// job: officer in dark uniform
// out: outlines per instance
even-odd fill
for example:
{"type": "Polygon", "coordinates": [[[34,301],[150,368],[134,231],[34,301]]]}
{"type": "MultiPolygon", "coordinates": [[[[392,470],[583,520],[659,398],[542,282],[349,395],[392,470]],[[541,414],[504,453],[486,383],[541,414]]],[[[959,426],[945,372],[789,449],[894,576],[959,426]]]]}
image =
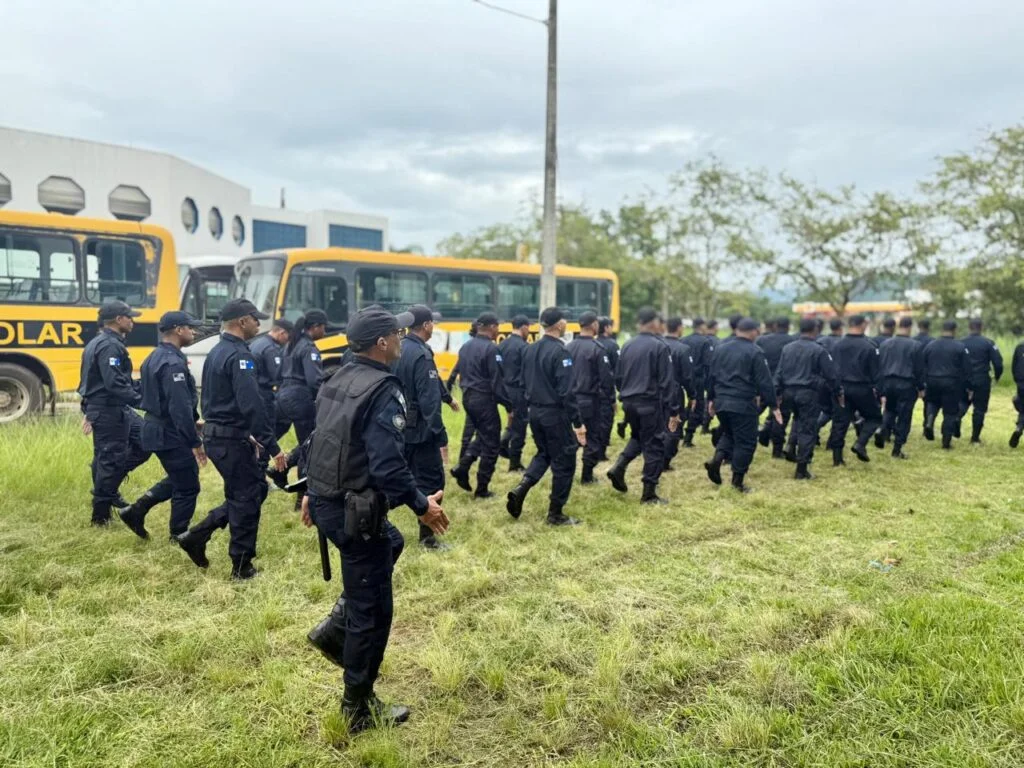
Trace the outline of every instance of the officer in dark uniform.
{"type": "Polygon", "coordinates": [[[926,318],[920,318],[917,322],[919,332],[913,339],[924,347],[934,339],[930,334],[930,320],[926,318]]]}
{"type": "Polygon", "coordinates": [[[758,324],[750,318],[742,318],[736,325],[736,334],[729,343],[718,345],[712,355],[709,382],[709,411],[719,419],[721,431],[714,455],[705,465],[709,479],[718,486],[722,483],[721,468],[724,461],[729,461],[732,468],[732,486],[740,492],[749,492],[744,480],[757,447],[757,416],[766,403],[772,409],[774,417],[781,421],[771,374],[763,350],[754,343],[758,334],[758,324]]]}
{"type": "MultiPolygon", "coordinates": [[[[460,457],[466,453],[476,433],[472,420],[467,412],[465,414],[460,446],[460,457]]],[[[460,369],[458,358],[451,371],[446,383],[446,389],[449,394],[446,401],[457,413],[459,409],[457,404],[451,397],[450,393],[453,389],[457,380],[459,379],[460,369]]],[[[473,321],[470,325],[468,332],[470,339],[475,338],[477,334],[477,322],[473,321]]]]}
{"type": "Polygon", "coordinates": [[[1024,341],[1015,347],[1011,362],[1011,372],[1017,388],[1016,394],[1013,398],[1013,404],[1018,413],[1016,426],[1009,440],[1009,447],[1017,448],[1024,433],[1024,341]]]}
{"type": "Polygon", "coordinates": [[[858,412],[865,422],[851,450],[863,462],[871,461],[865,446],[881,424],[881,413],[878,400],[878,349],[874,342],[865,336],[866,320],[863,315],[852,315],[848,322],[848,330],[846,336],[834,346],[833,355],[837,372],[844,394],[844,402],[835,412],[827,447],[832,450],[834,467],[846,464],[843,457],[846,435],[855,416],[858,412]]]}
{"type": "Polygon", "coordinates": [[[669,346],[672,357],[674,379],[679,390],[680,425],[674,430],[665,433],[665,460],[663,471],[672,471],[671,462],[677,454],[684,429],[684,420],[695,405],[696,399],[694,364],[691,348],[681,340],[682,318],[674,317],[667,321],[664,339],[669,346]]]}
{"type": "Polygon", "coordinates": [[[84,415],[83,432],[92,435],[94,454],[92,465],[92,525],[105,527],[111,521],[111,506],[125,507],[129,504],[120,497],[119,489],[127,474],[145,462],[150,455],[141,449],[141,419],[133,410],[141,401],[140,386],[132,380],[133,366],[124,340],[134,327],[134,318],[140,315],[121,300],[103,304],[97,316],[102,330],[84,347],[78,392],[82,399],[81,407],[84,415]]]}
{"type": "Polygon", "coordinates": [[[144,525],[146,515],[154,505],[171,498],[170,533],[172,539],[186,531],[191,521],[200,489],[199,466],[205,466],[207,459],[197,425],[199,420],[197,388],[182,349],[195,341],[195,329],[204,323],[182,311],[170,311],[161,316],[158,328],[161,334],[161,342],[141,366],[141,409],[146,413],[141,433],[141,445],[144,451],[155,453],[168,476],[130,505],[118,511],[120,518],[139,538],[148,539],[149,535],[144,525]]]}
{"type": "Polygon", "coordinates": [[[708,393],[708,383],[710,379],[710,368],[711,356],[718,345],[723,340],[718,337],[719,324],[717,319],[711,318],[706,321],[706,326],[705,335],[707,336],[709,344],[706,351],[707,357],[707,367],[705,373],[705,405],[702,416],[701,423],[701,430],[702,434],[707,434],[711,431],[710,426],[712,418],[708,407],[710,400],[708,393]]]}
{"type": "Polygon", "coordinates": [[[493,475],[500,448],[501,422],[497,405],[510,406],[504,387],[501,355],[494,341],[497,335],[498,319],[494,313],[484,312],[477,320],[477,334],[459,349],[459,373],[465,411],[477,434],[466,451],[460,455],[459,464],[450,471],[460,488],[471,492],[469,473],[475,459],[480,458],[475,498],[486,499],[495,495],[488,488],[493,475]]]}
{"type": "Polygon", "coordinates": [[[353,361],[339,370],[321,387],[317,402],[316,430],[309,445],[307,469],[308,494],[303,501],[303,524],[315,524],[321,537],[334,543],[341,553],[343,592],[331,614],[309,633],[309,640],[330,660],[344,668],[344,693],[341,710],[351,734],[376,726],[405,722],[410,715],[408,707],[385,705],[373,692],[390,634],[393,615],[392,573],[403,544],[401,533],[387,518],[388,510],[406,504],[436,535],[445,533],[449,523],[440,505],[443,490],[425,497],[405,460],[403,438],[407,421],[406,403],[400,382],[391,369],[401,355],[400,332],[416,320],[409,312],[396,317],[382,309],[367,308],[351,316],[345,331],[355,355],[353,361]]]}
{"type": "Polygon", "coordinates": [[[215,530],[230,526],[229,554],[232,561],[232,578],[245,581],[258,574],[251,561],[256,555],[256,543],[262,503],[266,497],[268,488],[259,456],[265,451],[271,455],[276,468],[283,472],[287,460],[277,443],[265,411],[256,378],[256,364],[246,343],[258,334],[260,321],[268,318],[246,299],[231,299],[221,310],[221,339],[210,352],[203,369],[201,398],[206,453],[224,480],[225,503],[210,512],[204,520],[177,537],[178,543],[198,567],[207,568],[206,546],[215,530]]]}
{"type": "Polygon", "coordinates": [[[817,340],[831,355],[835,346],[843,337],[843,322],[841,318],[835,317],[829,320],[830,334],[819,336],[817,340]]]}
{"type": "MultiPolygon", "coordinates": [[[[834,365],[834,347],[843,337],[843,322],[841,318],[835,317],[829,320],[830,334],[818,336],[817,342],[826,349],[833,358],[834,365]]],[[[836,407],[836,400],[831,393],[822,390],[822,408],[819,416],[818,427],[819,431],[831,421],[836,407]]]]}
{"type": "Polygon", "coordinates": [[[502,368],[506,391],[511,405],[508,411],[507,427],[501,437],[500,455],[505,456],[510,459],[509,472],[526,470],[522,463],[522,452],[525,444],[526,428],[528,419],[526,399],[523,382],[522,359],[528,344],[530,321],[525,315],[518,315],[512,318],[512,332],[497,346],[502,358],[502,368]]]}
{"type": "Polygon", "coordinates": [[[947,450],[952,448],[952,439],[959,435],[961,407],[964,398],[973,396],[968,386],[972,368],[969,351],[965,345],[954,338],[957,327],[956,321],[948,320],[943,325],[942,335],[928,344],[923,350],[926,387],[926,409],[925,438],[934,441],[934,425],[939,409],[943,412],[942,435],[942,447],[947,450]]]}
{"type": "Polygon", "coordinates": [[[880,333],[871,339],[874,342],[876,346],[879,346],[884,342],[894,336],[897,324],[895,319],[891,317],[887,317],[882,321],[880,333]]]}
{"type": "Polygon", "coordinates": [[[891,434],[895,435],[892,457],[902,459],[908,458],[901,450],[908,440],[915,401],[924,394],[923,348],[910,335],[913,323],[912,318],[904,317],[899,320],[897,333],[890,339],[883,342],[879,349],[879,379],[881,383],[881,392],[885,403],[882,427],[875,436],[876,448],[883,448],[891,434]]]}
{"type": "Polygon", "coordinates": [[[841,398],[841,391],[832,358],[826,349],[816,342],[816,319],[804,317],[799,324],[800,336],[796,341],[784,347],[774,378],[775,391],[782,402],[782,408],[787,408],[793,416],[793,433],[796,438],[795,456],[797,463],[795,479],[802,480],[812,479],[809,468],[818,439],[820,415],[823,391],[830,398],[841,398]]]}
{"type": "MultiPolygon", "coordinates": [[[[594,468],[601,459],[601,431],[603,424],[601,412],[602,402],[610,394],[614,396],[614,378],[606,351],[596,338],[599,325],[598,315],[591,311],[585,311],[579,316],[580,334],[565,346],[572,363],[571,370],[572,391],[587,437],[583,450],[581,484],[588,485],[596,483],[594,468]]],[[[549,322],[550,332],[545,335],[560,339],[564,332],[565,321],[560,319],[553,323],[549,322]]],[[[548,385],[555,381],[554,375],[563,373],[554,369],[555,362],[547,361],[550,369],[543,373],[534,372],[534,377],[551,374],[550,382],[546,377],[543,382],[548,385]]],[[[552,308],[548,315],[548,321],[561,314],[552,308]]]]}
{"type": "Polygon", "coordinates": [[[318,309],[311,309],[296,320],[283,357],[281,372],[281,383],[277,397],[277,407],[284,421],[290,422],[294,426],[299,446],[304,443],[312,431],[315,418],[315,400],[323,374],[323,365],[320,352],[315,343],[326,335],[328,320],[326,313],[318,309]]]}
{"type": "MultiPolygon", "coordinates": [[[[790,322],[789,317],[779,317],[773,321],[774,331],[759,337],[756,342],[763,350],[772,375],[776,373],[783,349],[798,338],[789,334],[790,322]]],[[[759,433],[759,442],[765,447],[772,445],[772,458],[779,458],[783,456],[787,427],[792,414],[788,409],[790,401],[784,400],[780,408],[783,419],[781,425],[776,421],[772,413],[768,414],[759,433]]]]}
{"type": "MultiPolygon", "coordinates": [[[[542,338],[527,348],[523,361],[523,376],[529,408],[530,427],[537,450],[521,481],[507,496],[506,509],[514,519],[520,516],[525,498],[531,488],[539,482],[550,466],[552,472],[552,482],[547,519],[549,525],[576,525],[580,520],[564,515],[563,510],[571,492],[578,445],[586,446],[586,431],[574,392],[573,372],[574,359],[562,340],[566,326],[563,313],[558,308],[550,307],[541,312],[540,323],[544,332],[542,338]]],[[[585,312],[581,317],[581,325],[585,319],[592,334],[597,328],[597,315],[585,312]]],[[[592,340],[586,343],[600,351],[597,343],[592,340]]]]}
{"type": "Polygon", "coordinates": [[[706,385],[711,352],[714,348],[713,339],[707,335],[705,319],[696,316],[692,321],[692,332],[681,340],[689,347],[693,363],[693,377],[694,401],[687,413],[683,441],[683,447],[694,447],[693,438],[703,419],[706,409],[706,385]]]}
{"type": "MultiPolygon", "coordinates": [[[[432,350],[428,343],[433,336],[434,324],[441,320],[441,315],[422,305],[413,305],[408,311],[412,318],[408,332],[401,342],[401,354],[394,371],[402,387],[406,401],[406,420],[403,434],[405,459],[414,477],[418,490],[425,496],[430,496],[445,488],[445,473],[442,451],[447,447],[448,438],[442,417],[442,394],[432,350]]],[[[425,549],[438,550],[445,548],[436,538],[432,529],[421,522],[419,526],[419,542],[425,549]]]]}
{"type": "MultiPolygon", "coordinates": [[[[607,450],[610,444],[611,436],[618,410],[618,403],[615,394],[614,381],[611,396],[603,397],[601,403],[602,408],[601,413],[602,417],[601,430],[598,436],[601,446],[600,461],[608,461],[607,450]]],[[[599,317],[597,342],[604,348],[614,377],[618,365],[619,347],[615,338],[614,321],[609,317],[599,317]]]]}
{"type": "MultiPolygon", "coordinates": [[[[990,366],[997,384],[1003,373],[1003,360],[997,345],[993,340],[982,335],[983,323],[980,318],[972,318],[969,322],[969,334],[962,341],[969,353],[970,372],[968,378],[968,387],[973,394],[969,404],[973,409],[971,443],[980,443],[980,435],[983,428],[991,394],[992,384],[989,374],[990,366]]],[[[962,413],[966,414],[966,406],[962,413]]]]}
{"type": "MultiPolygon", "coordinates": [[[[258,385],[267,413],[269,423],[276,428],[277,420],[276,394],[282,383],[281,375],[285,346],[294,330],[294,324],[284,319],[277,319],[267,333],[256,338],[249,345],[256,364],[258,385]]],[[[279,438],[288,430],[286,428],[275,435],[279,438]]]]}
{"type": "Polygon", "coordinates": [[[663,331],[662,316],[655,310],[646,306],[637,313],[638,333],[622,347],[616,377],[626,419],[631,431],[630,439],[607,475],[616,491],[626,492],[625,472],[630,462],[642,453],[644,458],[642,503],[663,504],[668,502],[657,495],[657,486],[663,469],[665,448],[664,437],[666,429],[673,431],[678,427],[680,399],[672,370],[671,352],[661,335],[663,331]]]}

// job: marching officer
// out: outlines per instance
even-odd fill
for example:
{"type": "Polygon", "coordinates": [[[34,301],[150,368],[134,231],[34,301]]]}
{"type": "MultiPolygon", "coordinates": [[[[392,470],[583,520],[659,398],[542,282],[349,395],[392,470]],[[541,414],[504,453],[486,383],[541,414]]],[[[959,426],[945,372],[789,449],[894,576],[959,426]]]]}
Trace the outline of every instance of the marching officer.
{"type": "MultiPolygon", "coordinates": [[[[564,514],[563,510],[571,492],[578,446],[587,446],[587,432],[574,391],[573,356],[561,340],[565,333],[566,323],[562,311],[554,306],[541,312],[540,323],[544,332],[542,338],[527,348],[523,361],[523,376],[529,408],[530,427],[537,450],[520,482],[507,496],[506,509],[512,517],[518,519],[529,490],[538,483],[550,466],[552,473],[552,482],[547,519],[549,526],[577,525],[580,521],[564,514]]],[[[597,329],[597,315],[587,311],[580,318],[581,327],[585,324],[592,335],[597,329]]],[[[604,360],[590,353],[588,365],[593,365],[593,359],[604,360]]],[[[590,347],[601,350],[591,336],[590,347]]]]}
{"type": "Polygon", "coordinates": [[[380,308],[366,308],[350,317],[345,333],[355,356],[325,383],[318,394],[316,428],[309,447],[306,469],[308,489],[302,503],[304,525],[316,525],[323,547],[329,539],[341,552],[343,592],[330,615],[309,633],[309,641],[334,663],[344,667],[344,692],[341,709],[351,735],[378,725],[405,723],[410,713],[407,706],[386,706],[373,691],[389,638],[393,616],[392,573],[404,543],[401,533],[388,519],[389,508],[406,505],[415,512],[420,522],[438,535],[446,533],[449,523],[440,504],[444,491],[425,496],[404,459],[403,437],[408,417],[401,385],[391,368],[402,354],[400,331],[416,321],[410,312],[395,316],[380,308]]]}
{"type": "MultiPolygon", "coordinates": [[[[456,413],[460,410],[458,404],[452,397],[450,393],[459,379],[460,369],[458,359],[449,374],[446,384],[446,394],[445,401],[456,413]]],[[[469,414],[465,412],[463,429],[460,442],[460,457],[466,453],[476,433],[475,429],[469,414]]],[[[470,325],[468,332],[470,339],[475,338],[477,334],[477,323],[475,319],[470,325]]]]}
{"type": "Polygon", "coordinates": [[[691,349],[681,338],[682,318],[674,317],[668,320],[664,338],[669,347],[672,356],[673,374],[679,393],[680,423],[676,430],[665,432],[665,463],[662,471],[672,471],[671,462],[677,454],[684,429],[683,419],[688,417],[687,405],[692,410],[696,402],[696,394],[694,369],[695,365],[691,349]]]}
{"type": "Polygon", "coordinates": [[[92,477],[93,481],[91,522],[95,526],[107,526],[111,519],[111,508],[130,506],[120,497],[119,489],[127,474],[145,462],[150,455],[141,449],[141,419],[133,410],[141,401],[140,386],[132,380],[133,366],[124,340],[134,327],[134,318],[141,314],[122,301],[111,301],[101,307],[98,314],[101,330],[83,349],[79,393],[84,416],[83,433],[92,435],[93,447],[92,477]]]}
{"type": "Polygon", "coordinates": [[[917,321],[918,333],[914,338],[923,347],[930,343],[934,339],[930,334],[931,321],[926,318],[922,318],[917,321]]]}
{"type": "Polygon", "coordinates": [[[763,351],[755,342],[759,327],[755,320],[743,318],[736,323],[736,332],[730,343],[718,345],[712,355],[709,383],[709,414],[718,416],[721,431],[714,455],[705,465],[709,479],[716,485],[721,485],[721,466],[728,460],[732,468],[732,487],[744,494],[750,490],[743,482],[757,447],[758,415],[766,403],[772,409],[775,420],[781,421],[771,374],[763,351]]]}
{"type": "Polygon", "coordinates": [[[526,315],[516,315],[511,322],[512,330],[508,337],[497,346],[502,358],[502,369],[507,395],[511,405],[508,411],[508,425],[501,438],[501,446],[500,455],[508,457],[510,461],[509,471],[513,472],[526,470],[522,463],[522,453],[525,443],[528,418],[526,397],[524,389],[522,368],[523,356],[528,345],[530,322],[526,315]]]}
{"type": "Polygon", "coordinates": [[[692,332],[681,340],[689,347],[693,363],[693,377],[694,401],[687,413],[683,443],[683,447],[694,447],[693,438],[703,419],[706,409],[706,385],[709,371],[710,355],[714,348],[713,338],[707,334],[706,321],[700,317],[695,317],[692,322],[692,332]]]}
{"type": "Polygon", "coordinates": [[[934,441],[934,423],[940,408],[943,414],[942,433],[942,447],[947,450],[952,448],[952,439],[959,435],[961,404],[965,397],[971,397],[973,393],[969,390],[969,380],[971,373],[970,353],[965,345],[954,338],[957,327],[956,321],[948,320],[943,324],[942,335],[928,344],[923,350],[926,387],[926,407],[925,438],[934,441]]]}
{"type": "Polygon", "coordinates": [[[1021,342],[1014,350],[1011,362],[1011,372],[1017,388],[1016,394],[1013,398],[1013,404],[1018,413],[1016,426],[1009,440],[1009,447],[1017,448],[1024,433],[1024,342],[1021,342]]]}
{"type": "Polygon", "coordinates": [[[800,335],[798,339],[784,348],[774,378],[775,392],[793,416],[793,431],[796,437],[796,454],[797,466],[794,479],[801,480],[813,479],[809,468],[818,439],[822,395],[825,391],[829,397],[842,398],[833,360],[827,350],[816,342],[816,322],[814,318],[802,318],[799,325],[800,335]]]}
{"type": "Polygon", "coordinates": [[[843,320],[837,316],[829,320],[830,334],[821,336],[817,340],[831,355],[835,346],[843,337],[843,320]]]}
{"type": "MultiPolygon", "coordinates": [[[[614,378],[605,348],[595,339],[599,324],[597,313],[586,311],[579,316],[580,333],[565,347],[571,359],[571,387],[587,437],[583,452],[581,485],[595,484],[594,468],[601,459],[601,453],[606,447],[601,442],[603,419],[601,413],[602,401],[610,395],[614,397],[614,378]]],[[[552,333],[560,333],[554,338],[560,338],[564,333],[565,322],[561,318],[552,325],[552,333]]],[[[559,313],[552,308],[548,315],[549,322],[559,313]]],[[[548,371],[554,380],[555,371],[548,371]]]]}
{"type": "Polygon", "coordinates": [[[320,352],[315,343],[326,335],[328,320],[326,313],[318,309],[311,309],[296,320],[286,347],[281,368],[281,383],[277,397],[277,408],[284,420],[294,426],[298,443],[302,445],[312,431],[315,419],[315,400],[323,373],[323,365],[320,352]]]}
{"type": "Polygon", "coordinates": [[[614,377],[618,367],[619,349],[615,336],[614,327],[614,322],[609,316],[599,318],[597,341],[605,350],[609,365],[613,374],[613,382],[611,394],[603,397],[601,401],[601,430],[598,436],[601,446],[600,461],[608,461],[607,449],[610,444],[611,436],[618,410],[618,403],[615,392],[614,377]]]}
{"type": "MultiPolygon", "coordinates": [[[[432,348],[427,344],[433,335],[434,323],[441,321],[441,315],[422,305],[414,305],[407,311],[412,318],[408,332],[401,342],[401,353],[394,372],[402,386],[406,400],[406,411],[404,436],[404,456],[420,492],[428,497],[444,489],[445,477],[443,454],[447,447],[448,438],[442,417],[442,394],[432,348]]],[[[419,521],[419,542],[425,549],[440,550],[446,548],[437,539],[432,528],[419,521]]]]}
{"type": "MultiPolygon", "coordinates": [[[[273,325],[267,333],[254,339],[249,346],[256,364],[258,386],[267,414],[269,423],[276,429],[277,420],[276,393],[282,382],[282,370],[284,347],[294,330],[294,324],[283,318],[274,321],[273,325]]],[[[285,429],[275,435],[279,438],[288,430],[285,429]]]]}
{"type": "Polygon", "coordinates": [[[997,384],[1003,373],[1003,360],[997,345],[993,340],[982,335],[983,323],[980,318],[972,318],[969,322],[969,334],[961,341],[969,353],[970,372],[968,378],[968,388],[974,393],[968,405],[973,407],[971,443],[980,443],[980,435],[983,428],[991,394],[992,384],[989,374],[990,366],[997,384]]]}
{"type": "MultiPolygon", "coordinates": [[[[764,352],[770,371],[774,377],[777,370],[783,349],[798,338],[789,334],[790,326],[790,318],[782,316],[774,320],[772,324],[775,330],[757,338],[756,343],[764,352]]],[[[781,425],[776,421],[772,413],[768,414],[759,434],[759,441],[762,446],[772,445],[772,458],[782,458],[787,428],[792,413],[788,410],[790,401],[784,400],[780,408],[783,419],[781,425]]]]}
{"type": "Polygon", "coordinates": [[[870,339],[878,346],[894,336],[897,324],[895,319],[891,317],[887,317],[882,321],[880,333],[870,339]]]}
{"type": "Polygon", "coordinates": [[[837,372],[844,395],[844,402],[836,408],[828,444],[833,453],[833,466],[840,466],[846,464],[843,456],[847,432],[857,412],[864,419],[864,423],[851,450],[861,462],[871,461],[866,449],[867,442],[881,425],[881,414],[877,393],[879,352],[874,342],[865,336],[866,320],[861,314],[849,317],[847,333],[834,347],[833,355],[837,372]]]}
{"type": "Polygon", "coordinates": [[[186,358],[180,349],[191,345],[195,339],[195,329],[204,323],[181,311],[170,311],[160,318],[158,329],[161,334],[161,342],[141,366],[141,408],[146,414],[141,430],[141,448],[155,454],[168,475],[131,505],[119,510],[120,519],[141,539],[150,538],[144,524],[146,515],[154,505],[171,498],[171,510],[169,527],[172,540],[187,530],[192,519],[200,490],[199,467],[206,465],[207,459],[198,428],[198,392],[186,358]]]}
{"type": "Polygon", "coordinates": [[[224,482],[225,502],[210,512],[204,520],[177,537],[178,544],[199,568],[209,567],[205,549],[215,530],[230,526],[229,554],[232,561],[232,578],[239,580],[251,579],[258,573],[251,563],[255,555],[261,508],[268,489],[259,456],[265,451],[271,455],[277,471],[285,471],[286,460],[277,443],[265,411],[256,378],[256,364],[246,343],[258,333],[261,320],[268,319],[247,299],[231,299],[221,310],[221,339],[209,353],[203,371],[201,396],[205,450],[224,482]]]}
{"type": "Polygon", "coordinates": [[[460,488],[471,492],[469,473],[475,459],[481,459],[477,474],[477,487],[473,497],[480,499],[491,498],[494,494],[488,489],[500,450],[501,423],[497,405],[510,406],[504,388],[502,365],[502,357],[494,341],[497,335],[498,319],[494,313],[484,312],[477,320],[477,334],[459,349],[458,365],[460,381],[467,421],[471,421],[476,434],[469,446],[460,456],[459,464],[450,471],[460,488]]]}
{"type": "Polygon", "coordinates": [[[661,335],[663,331],[662,316],[655,310],[646,306],[637,313],[638,333],[622,347],[616,377],[626,419],[631,431],[630,439],[607,474],[616,491],[627,492],[625,473],[629,463],[642,453],[644,458],[642,503],[663,504],[668,502],[657,495],[657,486],[663,469],[665,448],[664,437],[665,430],[674,431],[679,424],[679,399],[672,368],[671,352],[661,335]]]}
{"type": "Polygon", "coordinates": [[[923,347],[910,336],[913,323],[912,318],[904,317],[899,320],[897,334],[882,343],[879,349],[879,379],[881,383],[881,392],[885,402],[882,427],[875,436],[875,446],[883,449],[891,433],[895,435],[892,456],[899,459],[907,459],[902,450],[909,436],[913,412],[916,400],[924,395],[923,347]]]}

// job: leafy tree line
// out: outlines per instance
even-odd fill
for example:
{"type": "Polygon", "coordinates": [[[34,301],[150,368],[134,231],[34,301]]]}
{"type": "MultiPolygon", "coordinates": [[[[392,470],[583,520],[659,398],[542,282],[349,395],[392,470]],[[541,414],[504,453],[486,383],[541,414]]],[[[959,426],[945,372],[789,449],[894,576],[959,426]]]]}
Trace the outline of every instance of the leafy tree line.
{"type": "MultiPolygon", "coordinates": [[[[1024,127],[1017,126],[990,134],[971,151],[939,158],[936,171],[908,198],[882,191],[866,193],[851,185],[829,190],[783,174],[732,168],[713,155],[690,162],[669,177],[665,191],[624,201],[616,210],[592,210],[584,205],[564,203],[559,207],[558,263],[611,269],[618,272],[624,317],[646,304],[666,312],[719,317],[735,311],[762,316],[788,313],[789,306],[772,300],[772,288],[794,293],[802,300],[824,302],[841,316],[851,301],[883,297],[922,296],[914,311],[930,315],[983,314],[990,327],[1007,333],[1024,326],[1024,127]],[[757,291],[736,287],[754,284],[757,291]]],[[[439,243],[438,251],[455,257],[512,260],[540,252],[541,214],[535,204],[512,221],[493,224],[467,234],[454,234],[439,243]]]]}

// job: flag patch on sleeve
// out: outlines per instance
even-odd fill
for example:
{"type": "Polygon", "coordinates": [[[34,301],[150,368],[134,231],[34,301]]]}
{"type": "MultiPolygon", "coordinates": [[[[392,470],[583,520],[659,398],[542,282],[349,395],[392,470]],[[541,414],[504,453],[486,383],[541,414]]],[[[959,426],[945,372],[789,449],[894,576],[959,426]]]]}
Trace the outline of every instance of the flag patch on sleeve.
{"type": "Polygon", "coordinates": [[[239,359],[239,366],[240,370],[255,370],[254,361],[245,359],[239,359]]]}

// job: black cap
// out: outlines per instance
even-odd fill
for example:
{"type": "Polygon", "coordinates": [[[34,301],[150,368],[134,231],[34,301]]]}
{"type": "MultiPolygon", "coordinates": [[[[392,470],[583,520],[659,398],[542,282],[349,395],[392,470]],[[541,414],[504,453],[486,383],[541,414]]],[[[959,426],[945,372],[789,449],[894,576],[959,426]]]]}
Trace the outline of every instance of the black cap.
{"type": "Polygon", "coordinates": [[[900,328],[912,328],[913,324],[913,320],[910,316],[905,316],[900,319],[898,324],[900,328]]]}
{"type": "Polygon", "coordinates": [[[787,316],[782,316],[776,319],[776,324],[777,328],[782,329],[788,330],[790,327],[790,318],[787,316]]]}
{"type": "Polygon", "coordinates": [[[543,310],[540,315],[540,325],[545,328],[554,326],[559,322],[564,319],[564,313],[557,307],[548,307],[543,310]]]}
{"type": "Polygon", "coordinates": [[[930,329],[931,323],[930,319],[926,318],[922,318],[918,320],[918,325],[919,329],[928,330],[930,329]]]}
{"type": "Polygon", "coordinates": [[[304,314],[304,326],[307,328],[317,325],[329,325],[329,320],[327,314],[323,310],[317,309],[309,309],[304,314]]]}
{"type": "Polygon", "coordinates": [[[580,314],[578,321],[581,327],[591,325],[598,322],[599,319],[596,313],[588,310],[580,314]]]}
{"type": "Polygon", "coordinates": [[[427,322],[438,322],[443,318],[440,313],[432,311],[430,308],[424,305],[417,304],[409,307],[407,312],[413,316],[413,321],[409,327],[417,327],[422,325],[427,322]]]}
{"type": "Polygon", "coordinates": [[[526,326],[528,327],[531,324],[529,319],[526,315],[518,314],[513,317],[511,321],[511,325],[513,329],[517,329],[526,326]]]}
{"type": "Polygon", "coordinates": [[[883,328],[892,329],[896,327],[896,320],[891,317],[886,317],[882,323],[883,328]]]}
{"type": "Polygon", "coordinates": [[[834,331],[839,330],[843,327],[843,320],[838,317],[833,317],[829,322],[830,329],[834,331]]]}
{"type": "Polygon", "coordinates": [[[170,311],[162,315],[159,321],[158,328],[159,332],[166,332],[180,326],[199,327],[203,325],[202,321],[195,318],[186,312],[182,311],[170,311]]]}
{"type": "Polygon", "coordinates": [[[379,338],[385,337],[398,330],[410,327],[414,322],[414,316],[409,312],[403,312],[396,316],[381,308],[371,308],[361,310],[350,317],[347,326],[346,333],[349,344],[355,352],[363,351],[373,346],[379,338]]]}
{"type": "Polygon", "coordinates": [[[859,314],[855,314],[848,318],[848,325],[851,327],[857,327],[865,325],[866,319],[864,315],[859,314]]]}
{"type": "Polygon", "coordinates": [[[802,334],[806,334],[816,332],[818,329],[818,322],[816,318],[810,317],[806,318],[801,318],[799,322],[799,332],[802,334]]]}
{"type": "Polygon", "coordinates": [[[661,317],[658,311],[651,307],[642,307],[637,313],[637,323],[640,325],[645,325],[654,321],[661,317]]]}
{"type": "Polygon", "coordinates": [[[681,317],[676,316],[669,318],[666,322],[666,328],[669,333],[674,333],[679,332],[683,325],[683,321],[681,317]]]}
{"type": "Polygon", "coordinates": [[[294,330],[294,323],[286,319],[283,318],[279,318],[274,321],[273,326],[281,329],[285,331],[289,334],[292,334],[294,330]]]}
{"type": "Polygon", "coordinates": [[[495,326],[499,324],[499,320],[496,314],[492,312],[484,312],[478,316],[476,321],[478,328],[490,326],[495,326]]]}
{"type": "Polygon", "coordinates": [[[948,332],[952,331],[956,331],[957,327],[957,322],[954,320],[948,320],[944,322],[942,327],[944,331],[948,332]]]}
{"type": "Polygon", "coordinates": [[[742,315],[738,314],[734,314],[729,316],[728,321],[731,328],[738,331],[739,322],[744,319],[742,315]]]}
{"type": "Polygon", "coordinates": [[[246,316],[252,316],[259,320],[264,320],[270,318],[267,314],[260,312],[252,302],[246,299],[232,299],[225,304],[220,313],[220,320],[223,322],[240,319],[246,316]]]}
{"type": "Polygon", "coordinates": [[[969,320],[969,329],[972,331],[979,331],[983,329],[983,322],[980,317],[976,317],[969,320]]]}
{"type": "Polygon", "coordinates": [[[132,309],[128,304],[122,301],[116,300],[102,304],[98,314],[98,320],[101,322],[115,319],[122,316],[134,318],[139,317],[141,313],[132,309]]]}
{"type": "Polygon", "coordinates": [[[748,317],[743,317],[737,321],[736,326],[735,325],[737,331],[746,332],[757,330],[760,328],[759,323],[753,319],[748,317]]]}

